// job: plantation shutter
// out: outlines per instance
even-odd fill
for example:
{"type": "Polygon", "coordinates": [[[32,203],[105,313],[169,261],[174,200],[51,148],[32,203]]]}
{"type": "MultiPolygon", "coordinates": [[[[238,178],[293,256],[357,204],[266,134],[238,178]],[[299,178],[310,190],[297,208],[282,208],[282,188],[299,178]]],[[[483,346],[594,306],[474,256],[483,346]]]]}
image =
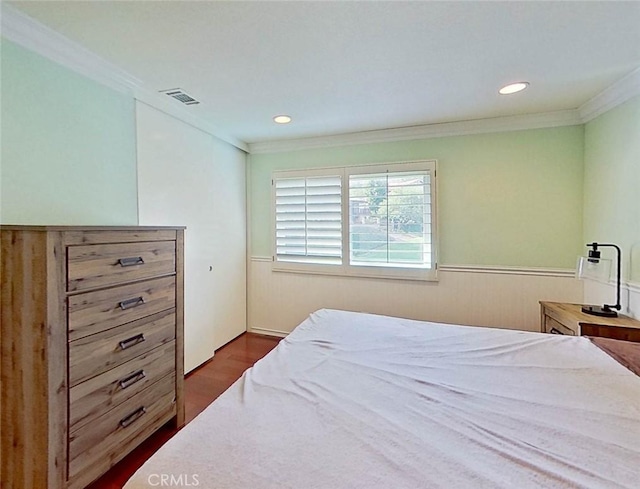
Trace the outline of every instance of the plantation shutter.
{"type": "Polygon", "coordinates": [[[342,227],[341,196],[341,176],[330,176],[282,178],[275,179],[276,256],[275,260],[281,262],[288,262],[342,265],[342,227]]]}
{"type": "Polygon", "coordinates": [[[349,227],[350,265],[359,266],[396,267],[431,269],[433,265],[432,206],[431,172],[427,170],[358,174],[349,176],[349,202],[350,218],[349,227]]]}

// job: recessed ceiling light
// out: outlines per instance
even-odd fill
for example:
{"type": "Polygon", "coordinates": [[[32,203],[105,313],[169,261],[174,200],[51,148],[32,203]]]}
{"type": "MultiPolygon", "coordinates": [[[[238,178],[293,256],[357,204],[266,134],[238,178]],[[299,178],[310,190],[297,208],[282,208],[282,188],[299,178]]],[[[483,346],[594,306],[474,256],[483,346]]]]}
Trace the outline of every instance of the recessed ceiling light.
{"type": "Polygon", "coordinates": [[[290,123],[292,119],[290,116],[286,115],[278,115],[272,118],[275,123],[282,124],[286,124],[290,123]]]}
{"type": "Polygon", "coordinates": [[[499,92],[500,94],[505,95],[516,93],[521,91],[525,89],[529,86],[529,82],[516,82],[518,83],[513,83],[505,86],[500,89],[499,92]]]}

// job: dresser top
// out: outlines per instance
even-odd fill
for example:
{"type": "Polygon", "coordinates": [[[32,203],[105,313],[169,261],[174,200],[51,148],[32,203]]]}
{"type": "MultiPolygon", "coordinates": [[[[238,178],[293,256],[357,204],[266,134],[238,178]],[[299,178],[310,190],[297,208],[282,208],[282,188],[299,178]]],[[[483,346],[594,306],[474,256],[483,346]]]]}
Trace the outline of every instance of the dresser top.
{"type": "Polygon", "coordinates": [[[618,317],[605,317],[584,313],[581,309],[584,304],[579,304],[552,302],[540,301],[541,306],[548,310],[554,311],[559,314],[577,324],[588,324],[614,326],[640,329],[640,321],[625,315],[619,314],[618,317]]]}
{"type": "Polygon", "coordinates": [[[51,231],[125,231],[178,230],[183,230],[187,228],[184,226],[86,226],[80,225],[76,226],[72,225],[9,225],[0,225],[0,230],[15,231],[40,231],[44,232],[51,231]]]}

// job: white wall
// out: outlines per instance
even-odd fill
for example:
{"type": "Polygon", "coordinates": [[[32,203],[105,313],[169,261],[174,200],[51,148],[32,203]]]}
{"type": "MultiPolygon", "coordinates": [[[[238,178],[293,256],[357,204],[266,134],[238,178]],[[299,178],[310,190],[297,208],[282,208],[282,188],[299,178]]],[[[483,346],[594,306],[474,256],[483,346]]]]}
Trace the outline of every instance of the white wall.
{"type": "Polygon", "coordinates": [[[112,90],[10,41],[0,38],[0,69],[2,73],[0,115],[2,126],[0,146],[0,171],[2,194],[0,201],[1,223],[6,224],[63,225],[133,225],[137,224],[134,101],[131,96],[112,90]]]}
{"type": "MultiPolygon", "coordinates": [[[[583,243],[598,242],[616,243],[622,252],[622,282],[628,282],[621,295],[622,312],[640,320],[640,199],[638,195],[640,180],[640,94],[587,123],[585,127],[585,155],[584,230],[583,243]]],[[[596,304],[615,304],[615,287],[590,281],[585,281],[585,303],[596,304]]],[[[611,249],[603,248],[603,257],[615,259],[615,254],[611,249]]],[[[584,245],[580,254],[587,254],[587,249],[584,245]]]]}
{"type": "MultiPolygon", "coordinates": [[[[585,279],[584,284],[584,299],[581,303],[593,305],[615,304],[616,300],[616,286],[612,283],[607,284],[585,279]]],[[[623,307],[621,313],[635,318],[640,320],[640,284],[631,283],[623,283],[621,287],[621,303],[623,307]]]]}
{"type": "Polygon", "coordinates": [[[499,268],[444,270],[439,271],[439,282],[404,281],[272,272],[270,258],[253,257],[250,263],[249,284],[249,327],[254,332],[275,334],[290,332],[311,312],[321,308],[332,308],[381,314],[430,321],[536,331],[540,331],[540,315],[538,301],[582,302],[582,282],[573,278],[572,272],[499,268]]]}
{"type": "Polygon", "coordinates": [[[191,370],[211,357],[215,350],[246,330],[246,159],[244,153],[210,135],[141,102],[136,102],[139,220],[139,225],[181,225],[187,227],[185,234],[185,371],[191,370]]]}

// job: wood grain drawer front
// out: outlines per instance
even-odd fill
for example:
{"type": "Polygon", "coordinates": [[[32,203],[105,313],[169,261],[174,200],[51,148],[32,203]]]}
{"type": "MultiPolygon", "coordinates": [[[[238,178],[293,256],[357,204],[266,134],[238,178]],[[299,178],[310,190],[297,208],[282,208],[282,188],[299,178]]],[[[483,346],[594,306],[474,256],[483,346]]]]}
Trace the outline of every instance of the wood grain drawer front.
{"type": "Polygon", "coordinates": [[[171,309],[98,333],[78,339],[69,343],[69,383],[71,387],[103,373],[161,345],[168,343],[175,339],[176,322],[175,309],[171,309]]]}
{"type": "Polygon", "coordinates": [[[174,402],[175,388],[175,374],[166,377],[145,389],[97,419],[69,435],[69,479],[75,477],[83,470],[102,463],[104,459],[118,459],[121,454],[122,445],[159,419],[175,413],[176,407],[174,402]]]}
{"type": "Polygon", "coordinates": [[[159,241],[153,242],[75,246],[67,247],[68,273],[67,291],[77,291],[107,286],[174,273],[176,269],[175,252],[175,241],[159,241]]]}
{"type": "Polygon", "coordinates": [[[175,339],[175,309],[170,309],[109,330],[72,341],[69,345],[69,383],[71,387],[107,371],[159,346],[175,339]]]}
{"type": "Polygon", "coordinates": [[[159,380],[175,371],[175,341],[160,346],[98,376],[84,382],[70,389],[70,431],[74,432],[89,422],[93,421],[101,415],[159,380]]]}
{"type": "Polygon", "coordinates": [[[145,242],[156,241],[175,241],[178,235],[177,229],[167,229],[158,228],[154,229],[116,230],[96,230],[84,229],[64,232],[64,245],[87,245],[92,244],[123,243],[145,242]]]}
{"type": "Polygon", "coordinates": [[[545,330],[546,333],[552,333],[566,335],[576,335],[576,332],[548,316],[547,315],[545,321],[546,325],[545,330]]]}
{"type": "Polygon", "coordinates": [[[134,321],[147,316],[175,307],[175,277],[171,276],[99,291],[80,294],[68,297],[68,313],[69,341],[71,341],[134,321]]]}
{"type": "Polygon", "coordinates": [[[581,324],[581,334],[587,336],[602,337],[634,342],[640,342],[640,329],[638,328],[616,326],[592,324],[581,324]]]}

